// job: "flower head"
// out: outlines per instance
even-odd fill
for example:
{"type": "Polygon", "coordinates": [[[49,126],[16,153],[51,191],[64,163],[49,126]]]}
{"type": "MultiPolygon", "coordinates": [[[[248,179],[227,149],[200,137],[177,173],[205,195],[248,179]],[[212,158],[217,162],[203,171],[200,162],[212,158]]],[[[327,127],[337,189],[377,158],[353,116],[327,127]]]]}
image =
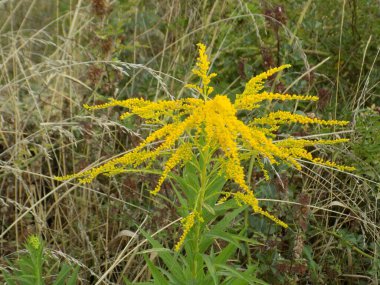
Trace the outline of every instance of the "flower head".
{"type": "MultiPolygon", "coordinates": [[[[199,56],[193,73],[201,79],[201,84],[197,85],[192,84],[186,86],[199,92],[202,98],[189,98],[170,101],[166,100],[155,102],[135,98],[120,101],[112,99],[107,103],[101,105],[91,106],[85,105],[86,109],[93,110],[117,106],[125,107],[128,111],[121,115],[121,119],[134,115],[160,126],[157,130],[153,132],[138,146],[130,152],[107,162],[100,166],[71,175],[55,178],[59,181],[77,177],[81,183],[89,183],[100,174],[110,176],[125,172],[153,160],[165,153],[170,154],[156,188],[150,193],[157,194],[162,183],[173,168],[186,162],[191,159],[193,149],[197,149],[201,145],[200,140],[204,141],[209,149],[221,150],[222,155],[214,151],[214,156],[219,155],[222,162],[222,174],[237,184],[242,191],[235,193],[231,193],[239,203],[244,203],[250,206],[254,212],[265,216],[283,227],[287,225],[260,207],[252,189],[247,185],[242,160],[253,156],[257,159],[257,163],[265,173],[265,177],[269,178],[261,160],[265,159],[274,165],[284,163],[297,169],[301,169],[300,159],[304,159],[322,165],[342,170],[352,170],[352,168],[315,158],[305,147],[316,144],[332,144],[347,141],[345,140],[308,140],[291,137],[278,141],[273,141],[274,133],[281,125],[292,124],[347,125],[347,121],[311,119],[305,116],[284,111],[271,112],[263,116],[254,118],[249,124],[245,124],[237,115],[240,110],[253,110],[259,107],[263,101],[280,100],[293,100],[316,101],[319,97],[274,93],[262,91],[264,87],[264,81],[274,74],[291,66],[285,65],[271,69],[252,78],[247,84],[244,91],[236,96],[236,101],[231,101],[225,94],[218,94],[211,98],[213,88],[209,85],[215,73],[208,74],[210,65],[206,51],[206,47],[202,44],[198,44],[199,50],[199,56]],[[154,148],[151,143],[162,142],[154,148]]],[[[193,212],[184,221],[184,234],[180,239],[178,248],[193,225],[198,214],[193,212]]]]}
{"type": "Polygon", "coordinates": [[[198,86],[194,84],[187,84],[186,87],[195,89],[196,90],[202,95],[205,100],[207,99],[209,95],[213,92],[214,88],[210,86],[209,85],[213,77],[217,76],[217,74],[216,73],[212,73],[208,75],[210,64],[208,57],[206,53],[206,47],[203,43],[198,43],[197,45],[199,49],[199,58],[198,56],[196,65],[198,68],[192,70],[193,74],[197,75],[202,81],[202,86],[198,86]]]}
{"type": "Polygon", "coordinates": [[[41,244],[39,237],[35,235],[32,235],[28,237],[27,242],[32,248],[36,249],[36,250],[40,248],[41,244]]]}

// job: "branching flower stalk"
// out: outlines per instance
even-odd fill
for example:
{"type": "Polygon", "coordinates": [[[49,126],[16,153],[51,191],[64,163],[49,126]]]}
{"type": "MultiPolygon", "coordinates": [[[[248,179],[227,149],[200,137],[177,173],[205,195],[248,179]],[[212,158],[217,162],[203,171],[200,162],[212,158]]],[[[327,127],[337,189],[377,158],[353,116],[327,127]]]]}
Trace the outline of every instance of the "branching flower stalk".
{"type": "MultiPolygon", "coordinates": [[[[164,153],[170,154],[164,166],[163,172],[151,194],[156,195],[160,190],[162,184],[173,168],[186,164],[195,156],[207,163],[212,159],[218,159],[220,166],[220,174],[238,185],[240,192],[229,192],[218,202],[222,203],[232,196],[238,203],[249,205],[255,213],[261,214],[286,229],[288,225],[260,207],[254,192],[247,184],[242,161],[255,156],[257,166],[261,168],[266,178],[270,178],[263,162],[263,159],[273,165],[285,164],[300,170],[301,166],[299,160],[304,159],[317,164],[335,168],[344,171],[352,171],[353,167],[339,165],[333,162],[314,157],[305,147],[320,144],[333,144],[346,142],[346,139],[326,140],[308,140],[291,137],[278,141],[272,140],[275,136],[274,132],[278,130],[280,126],[288,124],[313,124],[329,126],[341,126],[348,125],[347,121],[313,119],[301,115],[283,111],[271,112],[261,117],[257,117],[247,124],[240,120],[237,115],[239,111],[244,110],[254,111],[261,106],[263,102],[275,100],[283,101],[290,100],[317,101],[319,97],[302,95],[282,94],[263,91],[265,81],[274,74],[290,67],[290,65],[283,65],[279,67],[273,68],[250,79],[242,93],[236,95],[236,99],[232,102],[225,94],[217,94],[212,96],[214,89],[210,84],[216,73],[209,73],[210,62],[206,53],[206,46],[198,43],[199,53],[195,69],[191,72],[200,78],[200,84],[191,84],[185,85],[199,94],[199,98],[188,98],[169,101],[165,100],[153,102],[139,98],[120,100],[111,99],[108,103],[92,106],[84,105],[87,110],[96,110],[116,106],[124,107],[128,110],[119,117],[123,119],[133,115],[138,116],[160,127],[146,138],[142,143],[130,152],[120,157],[111,160],[100,166],[71,175],[56,177],[57,180],[78,179],[80,183],[89,183],[101,174],[108,176],[112,176],[140,166],[151,167],[150,162],[156,159],[164,153]],[[151,144],[160,140],[163,142],[155,148],[151,149],[151,144]]],[[[207,179],[206,167],[200,174],[201,186],[195,206],[183,220],[183,233],[175,247],[177,251],[181,248],[188,234],[195,225],[202,223],[202,206],[205,193],[203,187],[207,182],[201,179],[207,179]]]]}

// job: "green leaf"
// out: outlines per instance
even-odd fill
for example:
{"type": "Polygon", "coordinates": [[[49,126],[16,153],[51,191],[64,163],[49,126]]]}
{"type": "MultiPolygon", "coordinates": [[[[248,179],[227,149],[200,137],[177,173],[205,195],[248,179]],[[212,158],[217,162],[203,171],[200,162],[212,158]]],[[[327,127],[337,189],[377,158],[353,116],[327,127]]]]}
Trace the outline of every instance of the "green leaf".
{"type": "Polygon", "coordinates": [[[211,277],[215,285],[217,285],[219,284],[218,279],[216,272],[216,269],[214,265],[213,260],[211,260],[210,256],[203,254],[205,255],[202,255],[204,261],[207,267],[208,271],[208,273],[211,277]]]}
{"type": "Polygon", "coordinates": [[[154,284],[161,285],[161,284],[164,285],[169,284],[165,277],[163,275],[158,268],[154,265],[152,261],[144,255],[145,256],[143,256],[152,274],[154,280],[154,284]]]}
{"type": "Polygon", "coordinates": [[[21,282],[21,285],[30,285],[43,284],[41,283],[36,283],[36,277],[35,279],[34,275],[24,275],[23,273],[23,275],[15,277],[14,279],[21,282]]]}
{"type": "Polygon", "coordinates": [[[203,204],[203,208],[207,209],[205,210],[208,211],[211,215],[215,216],[216,213],[215,212],[214,208],[208,204],[203,204]]]}
{"type": "Polygon", "coordinates": [[[206,250],[214,241],[212,237],[213,235],[217,235],[218,232],[219,234],[229,227],[233,219],[241,213],[244,209],[245,208],[241,207],[237,209],[225,215],[226,216],[215,225],[212,228],[207,234],[203,236],[199,247],[200,248],[200,252],[205,252],[206,250]]]}
{"type": "Polygon", "coordinates": [[[252,245],[259,246],[263,246],[264,244],[257,241],[251,238],[245,237],[247,236],[241,235],[231,234],[235,240],[248,243],[252,245]]]}
{"type": "Polygon", "coordinates": [[[174,278],[176,282],[180,282],[180,281],[184,280],[183,272],[182,268],[175,257],[157,241],[151,237],[148,233],[142,230],[141,231],[141,232],[147,240],[151,243],[153,247],[152,250],[156,252],[157,252],[158,255],[163,261],[174,278]]]}
{"type": "MultiPolygon", "coordinates": [[[[178,191],[174,184],[173,183],[171,184],[174,191],[175,192],[178,199],[182,208],[187,209],[189,208],[187,199],[184,198],[182,194],[182,191],[178,191]]],[[[184,183],[186,185],[186,182],[181,178],[177,176],[175,176],[174,180],[176,180],[181,186],[181,183],[184,183]]],[[[182,187],[186,187],[187,186],[182,186],[182,187]]]]}
{"type": "MultiPolygon", "coordinates": [[[[250,266],[247,269],[242,272],[238,271],[241,275],[242,276],[244,276],[246,280],[250,280],[248,282],[248,284],[254,284],[269,285],[269,284],[262,280],[255,277],[257,269],[256,267],[250,266]]],[[[232,277],[227,284],[230,285],[240,285],[242,284],[242,280],[240,280],[234,277],[232,277]]]]}
{"type": "MultiPolygon", "coordinates": [[[[197,168],[196,166],[195,168],[196,162],[196,158],[197,157],[193,156],[193,159],[184,166],[183,173],[184,183],[181,184],[182,189],[184,192],[188,201],[191,202],[195,202],[196,194],[197,196],[200,188],[199,181],[199,172],[197,168]]],[[[190,205],[191,208],[195,205],[190,205]]]]}
{"type": "Polygon", "coordinates": [[[251,283],[250,283],[250,279],[245,277],[242,273],[231,267],[223,264],[217,264],[217,267],[221,268],[225,271],[222,271],[218,272],[218,274],[224,276],[229,277],[235,280],[237,278],[239,281],[241,285],[246,284],[253,284],[251,283]]]}
{"type": "Polygon", "coordinates": [[[206,195],[205,199],[211,204],[215,204],[219,198],[224,186],[226,182],[226,179],[222,176],[217,173],[216,172],[212,178],[211,176],[212,179],[207,186],[206,195]]]}
{"type": "Polygon", "coordinates": [[[268,285],[268,283],[255,277],[255,274],[256,268],[252,266],[250,266],[246,269],[243,271],[239,271],[232,267],[227,265],[221,264],[216,266],[224,270],[223,271],[217,273],[224,276],[225,276],[229,279],[228,282],[223,282],[223,284],[233,285],[254,284],[268,285]]]}
{"type": "Polygon", "coordinates": [[[240,248],[240,244],[239,243],[235,238],[235,236],[227,232],[223,231],[211,230],[213,231],[206,234],[206,238],[208,238],[212,240],[219,239],[225,240],[231,244],[233,244],[236,248],[240,248]]]}
{"type": "Polygon", "coordinates": [[[226,264],[228,260],[236,251],[237,248],[232,244],[229,244],[220,252],[219,253],[215,259],[215,264],[226,264]]]}
{"type": "Polygon", "coordinates": [[[2,271],[4,276],[4,280],[6,281],[8,285],[16,285],[15,281],[14,280],[10,274],[4,270],[5,271],[2,271]]]}
{"type": "Polygon", "coordinates": [[[53,284],[56,285],[64,285],[65,280],[69,273],[71,268],[65,263],[64,263],[57,277],[57,278],[53,284]]]}
{"type": "Polygon", "coordinates": [[[73,285],[77,284],[78,279],[79,267],[78,265],[74,270],[72,275],[71,276],[68,280],[66,285],[73,285]]]}

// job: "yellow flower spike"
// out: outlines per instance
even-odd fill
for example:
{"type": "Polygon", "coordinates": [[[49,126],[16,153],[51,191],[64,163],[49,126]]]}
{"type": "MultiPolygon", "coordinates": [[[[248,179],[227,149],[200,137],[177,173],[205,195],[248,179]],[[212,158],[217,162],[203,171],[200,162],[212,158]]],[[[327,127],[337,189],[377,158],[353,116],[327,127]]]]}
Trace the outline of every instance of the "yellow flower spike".
{"type": "Polygon", "coordinates": [[[311,160],[320,165],[327,166],[333,168],[335,168],[341,171],[353,171],[357,168],[354,167],[341,165],[334,163],[336,162],[330,161],[325,161],[320,158],[315,158],[311,160]]]}
{"type": "Polygon", "coordinates": [[[110,102],[102,104],[91,106],[87,105],[89,104],[83,104],[84,108],[90,110],[94,110],[103,109],[115,106],[120,106],[126,108],[131,108],[135,106],[139,106],[148,105],[151,103],[148,101],[143,100],[145,99],[139,98],[134,98],[127,100],[121,100],[123,101],[112,99],[114,98],[110,98],[109,100],[110,102]]]}
{"type": "Polygon", "coordinates": [[[231,193],[227,192],[229,193],[225,193],[222,198],[219,199],[216,204],[219,205],[224,203],[228,200],[231,195],[231,193]]]}
{"type": "Polygon", "coordinates": [[[267,217],[268,218],[277,224],[287,229],[288,225],[282,221],[261,208],[258,204],[258,201],[252,192],[246,193],[236,192],[238,193],[234,193],[234,196],[238,203],[243,202],[251,207],[253,211],[267,217]]]}
{"type": "Polygon", "coordinates": [[[268,172],[265,168],[263,162],[259,159],[256,160],[256,161],[258,164],[260,168],[264,175],[265,180],[267,181],[271,180],[270,179],[268,172]]]}
{"type": "Polygon", "coordinates": [[[182,161],[186,161],[190,160],[192,153],[192,145],[188,143],[183,143],[174,153],[169,159],[166,163],[164,169],[163,173],[160,177],[156,186],[154,190],[150,192],[151,194],[156,195],[159,191],[161,187],[161,186],[171,170],[182,161]]]}
{"type": "Polygon", "coordinates": [[[273,126],[290,123],[311,124],[328,125],[332,126],[333,125],[337,125],[342,126],[346,125],[350,122],[348,121],[327,120],[323,120],[316,118],[311,118],[298,114],[294,114],[290,112],[284,111],[279,111],[275,112],[269,113],[269,115],[265,117],[259,118],[254,119],[251,124],[265,124],[273,126]]]}
{"type": "MultiPolygon", "coordinates": [[[[238,94],[234,103],[225,95],[219,93],[213,97],[209,96],[214,89],[210,85],[215,73],[209,74],[210,63],[206,51],[206,45],[198,44],[199,56],[193,73],[201,78],[200,85],[190,84],[185,86],[197,90],[204,98],[190,98],[174,100],[161,100],[156,102],[135,98],[123,100],[117,100],[111,99],[108,103],[92,106],[84,105],[88,110],[96,110],[116,106],[127,109],[120,117],[137,116],[148,122],[153,122],[157,127],[149,136],[130,152],[115,158],[99,166],[74,174],[54,178],[60,181],[76,178],[81,183],[90,183],[100,174],[111,176],[144,166],[148,167],[163,154],[168,154],[164,169],[152,194],[157,194],[163,182],[174,168],[191,160],[192,149],[212,150],[213,158],[217,157],[221,164],[221,173],[239,186],[241,192],[231,193],[238,202],[247,204],[255,211],[285,228],[287,225],[261,208],[253,192],[246,183],[246,177],[241,160],[248,159],[253,155],[258,159],[258,165],[263,171],[266,179],[270,178],[262,163],[259,159],[264,159],[273,165],[283,163],[301,170],[301,159],[317,164],[330,167],[344,171],[353,171],[353,167],[340,165],[334,162],[328,161],[313,157],[306,147],[314,145],[328,145],[346,142],[346,139],[328,140],[314,140],[298,139],[291,137],[277,141],[274,131],[278,129],[280,125],[293,123],[326,125],[331,126],[345,126],[348,121],[323,120],[283,111],[267,113],[260,117],[256,116],[249,124],[244,123],[237,115],[240,110],[252,110],[260,106],[263,101],[279,100],[283,101],[292,100],[316,101],[319,97],[298,95],[273,93],[262,91],[266,79],[291,65],[285,65],[271,69],[252,78],[247,84],[242,94],[238,94]]],[[[193,212],[187,217],[183,219],[184,232],[176,246],[176,251],[180,248],[190,230],[196,221],[203,221],[199,213],[193,212]]],[[[225,193],[224,197],[220,199],[219,203],[226,201],[230,195],[225,193]]]]}
{"type": "Polygon", "coordinates": [[[214,88],[209,86],[210,83],[212,78],[216,77],[218,75],[215,73],[207,74],[209,70],[210,64],[210,62],[206,53],[206,47],[203,43],[198,43],[197,46],[198,46],[199,56],[197,59],[197,64],[196,62],[197,69],[192,70],[193,74],[197,75],[202,81],[203,86],[197,86],[193,84],[188,84],[184,87],[195,89],[202,95],[205,100],[207,99],[209,95],[213,92],[214,88]]]}
{"type": "Polygon", "coordinates": [[[183,87],[191,89],[196,89],[197,87],[197,85],[193,84],[187,84],[183,87]]]}
{"type": "Polygon", "coordinates": [[[175,246],[174,249],[178,252],[183,244],[187,236],[191,229],[194,225],[196,221],[197,218],[199,222],[203,222],[203,218],[200,215],[200,214],[195,211],[193,211],[186,217],[181,220],[181,222],[183,226],[183,232],[179,240],[175,246]]]}
{"type": "Polygon", "coordinates": [[[274,74],[283,70],[292,66],[290,64],[286,64],[279,67],[276,67],[268,70],[250,79],[246,85],[245,89],[242,94],[241,94],[237,97],[242,97],[246,96],[255,95],[264,88],[264,81],[274,74]]]}
{"type": "Polygon", "coordinates": [[[240,109],[251,110],[260,107],[259,103],[266,100],[274,100],[287,101],[291,100],[312,101],[318,101],[319,97],[318,96],[300,95],[283,94],[277,93],[261,92],[263,93],[258,93],[241,95],[237,95],[237,99],[236,99],[234,104],[235,108],[240,109]]]}
{"type": "Polygon", "coordinates": [[[343,139],[325,140],[321,139],[319,140],[314,140],[298,139],[291,137],[292,138],[287,138],[277,142],[276,143],[277,146],[286,147],[294,147],[303,148],[307,146],[322,145],[330,145],[348,142],[350,140],[348,139],[343,139]]]}

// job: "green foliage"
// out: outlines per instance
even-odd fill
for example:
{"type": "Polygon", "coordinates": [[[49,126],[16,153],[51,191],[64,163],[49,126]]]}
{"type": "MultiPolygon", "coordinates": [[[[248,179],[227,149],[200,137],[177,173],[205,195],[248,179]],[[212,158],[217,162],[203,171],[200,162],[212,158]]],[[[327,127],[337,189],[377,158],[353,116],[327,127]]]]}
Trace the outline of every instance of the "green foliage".
{"type": "Polygon", "coordinates": [[[375,109],[375,105],[373,105],[372,108],[368,108],[358,113],[356,125],[356,132],[355,141],[353,141],[352,146],[355,156],[361,159],[355,164],[359,174],[376,181],[380,181],[380,174],[379,170],[380,166],[380,143],[379,145],[380,137],[380,109],[375,109]]]}
{"type": "Polygon", "coordinates": [[[151,283],[138,283],[141,284],[238,284],[268,284],[253,276],[256,276],[257,265],[251,265],[246,268],[241,268],[238,264],[234,264],[230,261],[236,253],[240,246],[239,243],[244,239],[242,234],[233,234],[229,233],[227,228],[231,220],[236,218],[243,209],[237,209],[228,213],[221,221],[213,225],[213,229],[208,231],[200,237],[200,241],[194,241],[202,244],[199,251],[195,253],[191,242],[185,244],[185,250],[187,254],[180,254],[164,248],[160,243],[151,238],[149,234],[145,233],[144,235],[153,246],[150,251],[156,252],[158,257],[162,260],[164,267],[155,266],[145,255],[145,259],[152,274],[153,280],[151,283]],[[216,241],[226,241],[230,244],[218,249],[209,246],[216,241]]]}
{"type": "Polygon", "coordinates": [[[73,267],[65,263],[61,263],[60,269],[58,273],[55,272],[55,266],[48,267],[45,265],[48,257],[45,252],[44,243],[38,236],[30,236],[25,244],[26,252],[19,257],[15,262],[9,262],[9,266],[13,270],[10,272],[3,270],[4,278],[8,285],[42,285],[46,284],[59,285],[73,285],[77,284],[79,267],[73,267]]]}
{"type": "Polygon", "coordinates": [[[160,260],[155,263],[147,257],[146,253],[142,252],[152,275],[153,280],[149,283],[144,282],[139,284],[232,284],[268,284],[256,277],[257,264],[251,264],[244,266],[235,261],[238,252],[242,250],[245,244],[254,245],[258,244],[255,240],[245,237],[246,230],[239,230],[240,226],[239,215],[247,207],[236,207],[236,203],[231,200],[219,205],[215,206],[221,194],[226,181],[218,171],[218,160],[212,161],[207,160],[207,155],[201,154],[198,158],[195,154],[192,160],[185,165],[182,176],[171,175],[175,183],[171,184],[181,205],[178,209],[180,215],[185,218],[194,209],[199,209],[198,205],[200,192],[198,189],[205,187],[201,210],[202,221],[197,221],[187,236],[182,250],[178,252],[165,248],[162,244],[151,237],[149,233],[144,232],[144,236],[153,247],[148,252],[155,252],[160,260]],[[207,174],[206,179],[202,179],[201,171],[207,167],[207,174]],[[232,223],[236,225],[231,227],[232,223]]]}

